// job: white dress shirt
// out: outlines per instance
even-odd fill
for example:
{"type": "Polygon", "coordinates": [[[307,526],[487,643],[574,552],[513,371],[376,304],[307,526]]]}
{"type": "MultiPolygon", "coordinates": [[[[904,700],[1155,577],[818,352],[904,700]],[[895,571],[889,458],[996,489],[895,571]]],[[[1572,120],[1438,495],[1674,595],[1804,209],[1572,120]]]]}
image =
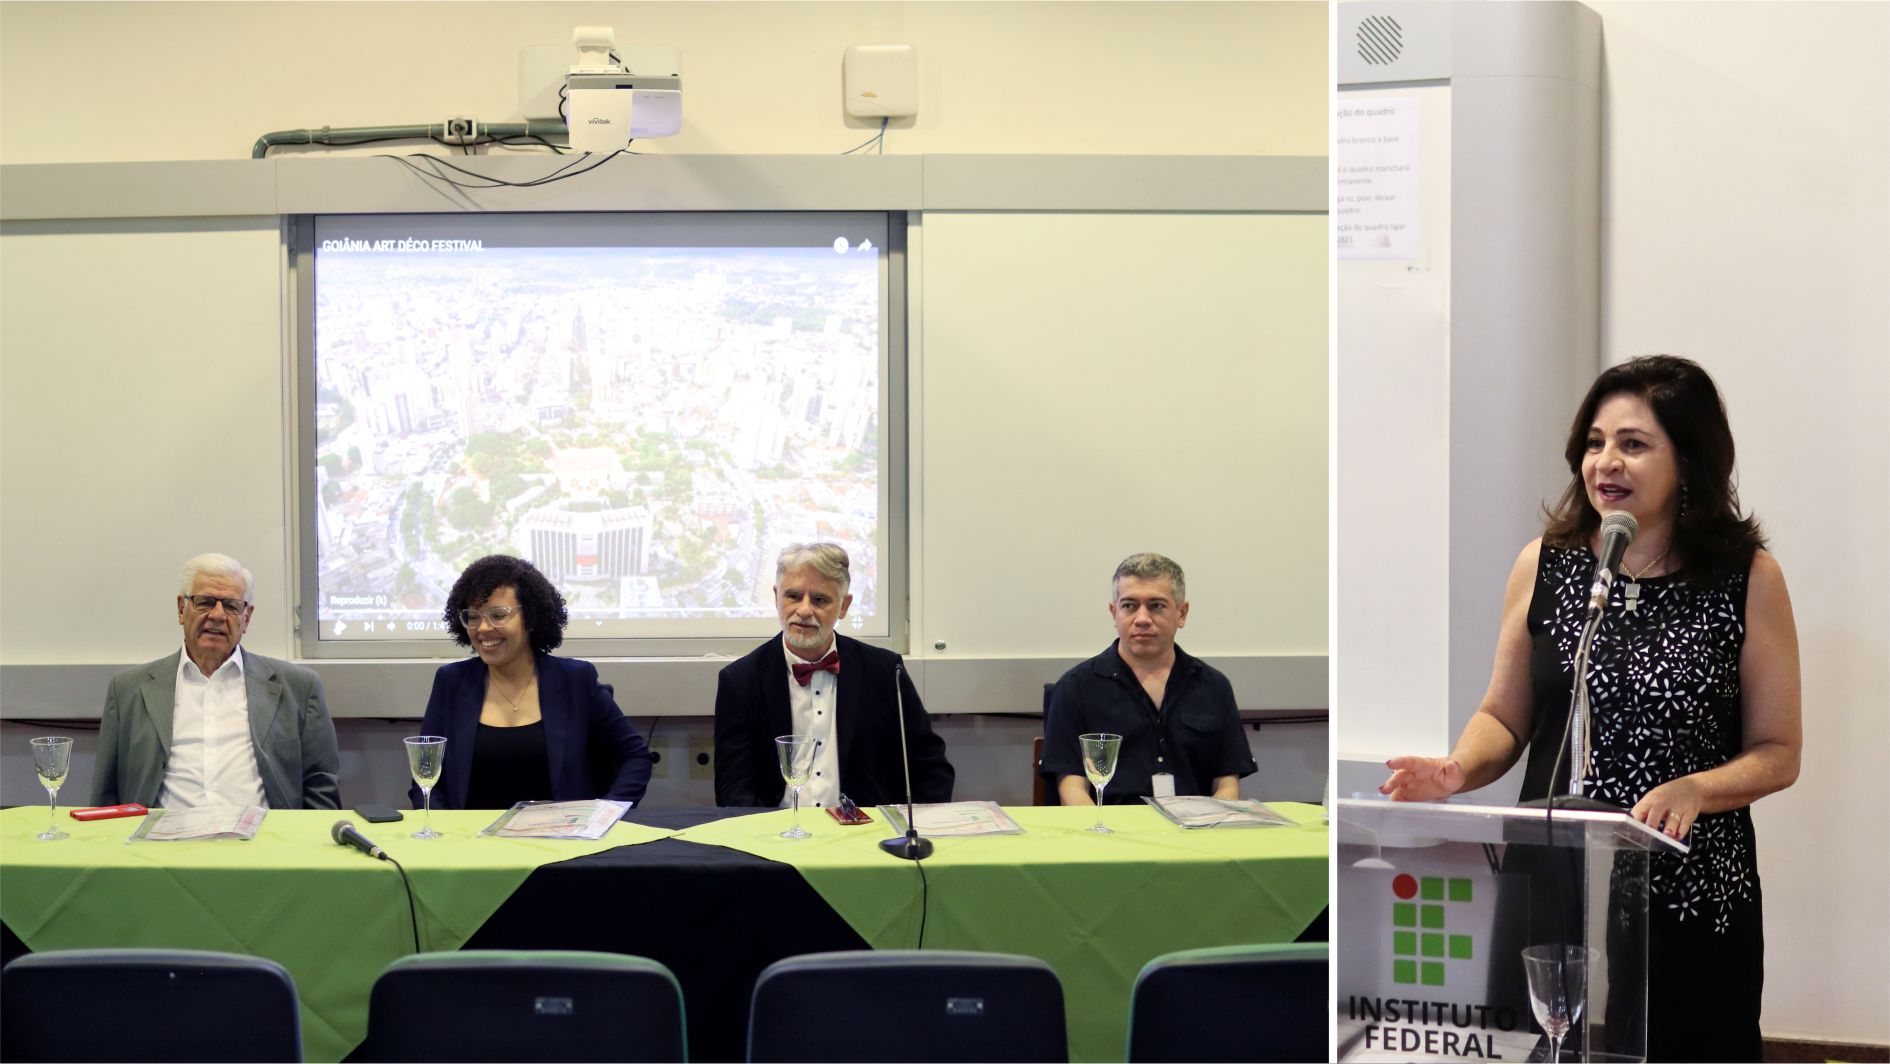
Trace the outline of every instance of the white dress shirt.
{"type": "MultiPolygon", "coordinates": [[[[841,789],[835,724],[839,675],[825,671],[814,672],[807,687],[802,687],[792,674],[792,663],[807,661],[795,654],[783,639],[784,667],[788,672],[788,685],[793,733],[812,737],[820,743],[808,784],[801,789],[802,805],[819,808],[836,807],[841,789]]],[[[788,808],[794,798],[790,789],[784,791],[781,807],[788,808]]],[[[829,643],[828,651],[837,650],[836,639],[829,643]]]]}
{"type": "Polygon", "coordinates": [[[174,689],[173,730],[164,781],[157,801],[164,809],[188,809],[193,807],[267,805],[251,735],[242,652],[238,650],[210,675],[206,677],[186,653],[181,654],[174,689]]]}

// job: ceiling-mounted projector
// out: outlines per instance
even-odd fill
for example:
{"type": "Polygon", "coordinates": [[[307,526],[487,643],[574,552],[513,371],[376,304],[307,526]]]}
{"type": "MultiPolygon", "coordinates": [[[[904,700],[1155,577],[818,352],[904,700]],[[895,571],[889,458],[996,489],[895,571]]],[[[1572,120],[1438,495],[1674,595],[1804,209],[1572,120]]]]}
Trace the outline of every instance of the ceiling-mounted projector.
{"type": "Polygon", "coordinates": [[[571,148],[580,152],[607,153],[625,148],[632,139],[664,137],[680,132],[682,116],[680,50],[677,46],[644,44],[615,47],[613,27],[576,27],[572,39],[578,50],[578,62],[570,67],[565,84],[565,115],[571,148]]]}

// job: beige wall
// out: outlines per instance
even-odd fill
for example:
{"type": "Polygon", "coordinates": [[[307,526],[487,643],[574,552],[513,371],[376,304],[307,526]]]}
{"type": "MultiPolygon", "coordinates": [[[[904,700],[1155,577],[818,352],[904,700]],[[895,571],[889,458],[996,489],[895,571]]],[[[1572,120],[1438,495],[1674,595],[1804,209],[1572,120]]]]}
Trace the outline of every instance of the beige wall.
{"type": "Polygon", "coordinates": [[[11,163],[242,158],[263,132],[290,128],[427,123],[466,113],[497,122],[519,120],[517,52],[527,45],[568,42],[574,24],[614,25],[619,42],[662,42],[682,47],[685,91],[684,133],[638,147],[662,153],[830,153],[857,145],[871,130],[841,109],[841,59],[849,43],[911,43],[919,49],[922,112],[888,134],[888,153],[1325,154],[1326,15],[1320,3],[712,3],[7,3],[0,6],[0,161],[11,163]]]}
{"type": "MultiPolygon", "coordinates": [[[[1087,214],[932,216],[913,248],[913,652],[1016,656],[1092,653],[1111,637],[1095,588],[1122,554],[1160,545],[1194,568],[1201,605],[1187,645],[1228,654],[1324,655],[1324,217],[1087,214]],[[1144,507],[1126,527],[1105,498],[1052,506],[1033,483],[1104,483],[1122,436],[1091,409],[1110,396],[1095,375],[1132,376],[1159,363],[1170,388],[1201,399],[1166,410],[1168,433],[1136,469],[1165,474],[1177,503],[1144,507]],[[987,478],[966,476],[995,408],[964,367],[1002,356],[1017,384],[1002,417],[1009,449],[1040,460],[987,478]],[[1268,473],[1305,519],[1285,524],[1267,566],[1247,539],[1270,511],[1257,491],[1217,492],[1223,468],[1256,470],[1288,446],[1302,459],[1268,473]],[[976,580],[995,513],[1012,523],[1006,541],[1037,580],[1030,608],[991,612],[976,580]],[[1283,583],[1302,608],[1257,608],[1283,583]],[[1243,387],[1266,380],[1265,403],[1243,403],[1243,387]],[[1244,284],[1265,270],[1267,292],[1249,297],[1244,284]],[[1066,384],[1093,382],[1075,403],[1066,384]]],[[[640,148],[675,153],[833,152],[858,143],[867,132],[841,115],[839,61],[847,43],[905,41],[918,45],[924,86],[919,120],[888,135],[889,153],[1325,153],[1326,9],[1294,3],[43,4],[0,4],[0,162],[243,158],[258,133],[294,126],[438,121],[450,113],[516,120],[518,48],[568,39],[572,24],[615,24],[621,41],[670,41],[684,48],[686,133],[640,148]],[[136,78],[72,77],[74,61],[95,53],[125,60],[136,78]]],[[[163,608],[176,561],[211,546],[245,558],[260,580],[251,644],[262,653],[293,654],[288,379],[281,260],[273,219],[228,222],[13,222],[0,240],[0,431],[4,436],[0,555],[16,607],[0,607],[0,661],[49,664],[142,660],[176,637],[163,608]],[[76,579],[96,611],[88,626],[46,625],[28,605],[76,579]],[[241,477],[187,489],[172,472],[207,448],[241,467],[241,477]],[[205,433],[174,411],[223,408],[223,432],[205,433]],[[94,559],[76,577],[38,562],[74,552],[94,559]],[[114,531],[128,507],[143,514],[135,537],[114,531]]]]}

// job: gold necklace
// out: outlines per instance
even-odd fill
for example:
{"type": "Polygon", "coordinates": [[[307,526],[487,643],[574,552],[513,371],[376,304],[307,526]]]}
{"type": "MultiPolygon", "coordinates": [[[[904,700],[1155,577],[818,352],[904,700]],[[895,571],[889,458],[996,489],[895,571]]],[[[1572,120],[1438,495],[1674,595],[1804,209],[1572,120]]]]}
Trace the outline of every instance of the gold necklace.
{"type": "Polygon", "coordinates": [[[1641,587],[1639,581],[1666,560],[1671,546],[1671,541],[1663,548],[1662,553],[1637,573],[1626,570],[1624,565],[1624,572],[1628,579],[1623,593],[1625,609],[1629,613],[1636,612],[1640,603],[1641,587]]]}
{"type": "Polygon", "coordinates": [[[517,698],[508,698],[498,682],[498,677],[496,671],[492,676],[492,688],[502,699],[508,703],[511,714],[515,716],[522,712],[519,707],[518,703],[536,682],[535,669],[532,675],[520,690],[517,698]]]}

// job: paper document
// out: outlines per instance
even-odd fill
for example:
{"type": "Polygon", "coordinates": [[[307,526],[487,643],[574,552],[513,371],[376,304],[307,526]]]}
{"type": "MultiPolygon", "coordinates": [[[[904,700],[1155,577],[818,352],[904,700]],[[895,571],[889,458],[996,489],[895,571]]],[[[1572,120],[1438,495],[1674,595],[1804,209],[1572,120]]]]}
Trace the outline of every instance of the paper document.
{"type": "Polygon", "coordinates": [[[228,806],[179,810],[153,809],[127,841],[177,841],[226,838],[253,839],[267,812],[265,808],[258,806],[228,806]]]}
{"type": "Polygon", "coordinates": [[[557,838],[594,840],[600,838],[629,811],[633,803],[624,801],[595,800],[562,802],[532,801],[517,803],[481,832],[482,835],[515,838],[557,838]]]}
{"type": "MultiPolygon", "coordinates": [[[[947,803],[917,804],[913,806],[913,815],[919,835],[926,837],[956,837],[1001,834],[1022,834],[1025,830],[1008,816],[997,803],[988,801],[967,801],[947,803]]],[[[905,805],[884,805],[879,807],[890,823],[901,833],[906,831],[905,805]]]]}
{"type": "Polygon", "coordinates": [[[1145,797],[1145,801],[1175,823],[1185,828],[1290,826],[1295,822],[1280,815],[1258,801],[1250,799],[1219,799],[1203,796],[1173,796],[1164,798],[1145,797]]]}
{"type": "Polygon", "coordinates": [[[1420,257],[1418,214],[1421,99],[1414,97],[1348,99],[1343,95],[1335,116],[1337,133],[1332,222],[1340,260],[1415,260],[1420,257]]]}

